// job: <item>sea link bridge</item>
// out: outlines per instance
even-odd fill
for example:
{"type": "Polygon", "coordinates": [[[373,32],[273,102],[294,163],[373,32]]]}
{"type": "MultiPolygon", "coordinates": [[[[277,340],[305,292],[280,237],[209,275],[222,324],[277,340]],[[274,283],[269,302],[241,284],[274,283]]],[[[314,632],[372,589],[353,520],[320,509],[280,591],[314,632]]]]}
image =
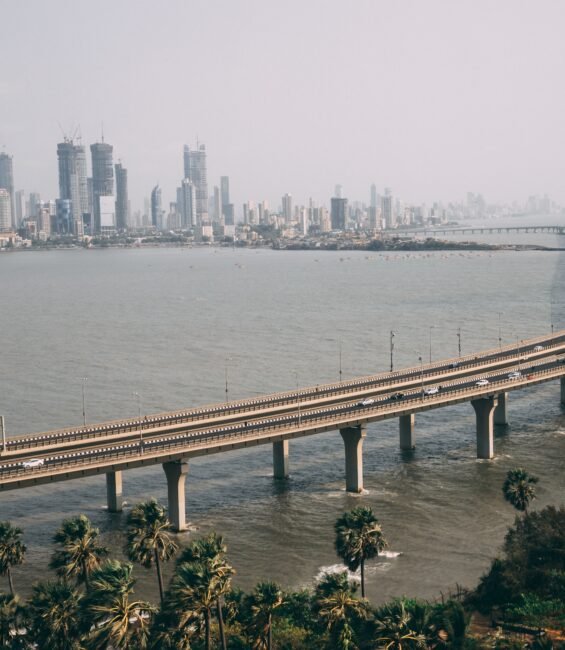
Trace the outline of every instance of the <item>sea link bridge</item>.
{"type": "Polygon", "coordinates": [[[124,470],[162,464],[167,481],[169,514],[176,531],[186,529],[185,484],[190,458],[265,444],[273,445],[274,478],[285,479],[289,472],[289,440],[338,430],[344,443],[346,490],[359,493],[363,488],[363,465],[362,450],[368,423],[393,418],[399,418],[399,443],[403,450],[413,449],[415,445],[415,413],[470,401],[476,415],[477,458],[490,459],[494,456],[493,425],[507,425],[508,393],[544,382],[560,380],[560,400],[565,405],[565,330],[515,344],[429,364],[421,363],[416,367],[239,401],[234,401],[198,408],[3,439],[0,457],[0,492],[99,474],[106,474],[108,510],[115,512],[122,509],[122,474],[124,470]]]}

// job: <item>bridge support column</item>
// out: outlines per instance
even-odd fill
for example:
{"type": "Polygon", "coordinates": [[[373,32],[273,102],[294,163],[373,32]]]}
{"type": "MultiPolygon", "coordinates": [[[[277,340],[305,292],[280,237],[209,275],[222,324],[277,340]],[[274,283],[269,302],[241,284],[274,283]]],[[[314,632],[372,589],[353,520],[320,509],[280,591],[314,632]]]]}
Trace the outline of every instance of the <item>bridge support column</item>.
{"type": "Polygon", "coordinates": [[[173,529],[178,532],[186,530],[185,493],[185,482],[188,471],[188,462],[184,461],[176,461],[172,462],[163,463],[163,468],[166,474],[168,491],[168,504],[169,518],[173,526],[173,529]]]}
{"type": "Polygon", "coordinates": [[[343,439],[345,447],[346,490],[349,492],[360,493],[363,489],[363,465],[362,450],[363,440],[366,435],[366,427],[362,425],[360,426],[350,427],[339,430],[343,439]]]}
{"type": "Polygon", "coordinates": [[[494,410],[497,405],[497,398],[493,397],[481,398],[471,401],[471,403],[475,411],[476,417],[477,456],[480,459],[492,459],[494,456],[493,416],[494,416],[494,410]]]}
{"type": "Polygon", "coordinates": [[[289,475],[289,441],[286,440],[273,442],[273,474],[275,479],[286,479],[289,475]]]}
{"type": "Polygon", "coordinates": [[[497,397],[498,403],[494,411],[493,421],[495,425],[508,425],[507,409],[508,399],[508,393],[500,393],[497,397]]]}
{"type": "Polygon", "coordinates": [[[565,406],[565,376],[563,377],[561,377],[561,404],[565,406]]]}
{"type": "Polygon", "coordinates": [[[399,417],[400,450],[413,450],[415,446],[414,421],[415,417],[413,413],[408,415],[403,415],[399,417]]]}
{"type": "Polygon", "coordinates": [[[114,472],[107,472],[106,475],[107,503],[107,508],[109,512],[117,513],[122,511],[123,500],[122,499],[122,471],[119,470],[114,472]]]}

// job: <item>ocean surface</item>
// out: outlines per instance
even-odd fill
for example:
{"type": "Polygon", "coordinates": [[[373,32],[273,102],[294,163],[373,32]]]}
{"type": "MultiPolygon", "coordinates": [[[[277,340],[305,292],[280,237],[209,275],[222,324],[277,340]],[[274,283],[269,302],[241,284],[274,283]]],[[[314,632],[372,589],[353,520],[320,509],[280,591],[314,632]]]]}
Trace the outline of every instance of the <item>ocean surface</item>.
{"type": "MultiPolygon", "coordinates": [[[[459,327],[463,354],[504,344],[564,328],[565,253],[532,251],[403,253],[313,252],[232,249],[211,247],[0,253],[0,407],[10,435],[81,424],[83,383],[88,423],[224,401],[227,382],[230,399],[339,380],[389,369],[389,336],[394,329],[394,367],[418,365],[418,357],[438,359],[457,356],[459,327]]],[[[565,416],[560,404],[558,381],[510,394],[508,428],[497,429],[494,461],[477,461],[473,411],[469,403],[416,415],[416,451],[400,452],[396,419],[370,425],[364,447],[365,493],[357,497],[344,492],[344,449],[338,431],[290,442],[291,478],[282,484],[272,480],[272,453],[270,445],[191,460],[187,485],[187,514],[191,529],[178,537],[181,544],[212,529],[225,535],[238,586],[249,590],[261,579],[272,579],[291,589],[311,585],[323,571],[340,568],[334,549],[334,521],[345,511],[361,503],[374,508],[390,546],[382,557],[368,563],[367,592],[373,602],[404,594],[433,598],[459,585],[473,587],[498,551],[515,514],[502,498],[501,485],[509,468],[522,465],[540,478],[536,508],[563,501],[565,482],[565,416]]],[[[124,522],[130,505],[152,496],[166,503],[166,482],[161,467],[124,472],[124,497],[129,505],[121,515],[106,513],[104,477],[94,477],[0,494],[0,516],[23,528],[28,549],[25,565],[14,570],[15,586],[26,596],[34,579],[47,578],[52,536],[62,519],[83,512],[95,522],[115,556],[122,557],[124,522]]],[[[563,236],[508,234],[505,240],[565,248],[563,236]]],[[[138,593],[157,600],[155,573],[137,567],[138,593]]]]}

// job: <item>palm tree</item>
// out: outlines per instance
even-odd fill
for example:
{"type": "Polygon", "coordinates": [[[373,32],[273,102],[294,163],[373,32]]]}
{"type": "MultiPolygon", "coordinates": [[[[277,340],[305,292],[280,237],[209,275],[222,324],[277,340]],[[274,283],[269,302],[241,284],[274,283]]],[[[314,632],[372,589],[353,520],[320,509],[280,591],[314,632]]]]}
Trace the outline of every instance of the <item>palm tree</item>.
{"type": "Polygon", "coordinates": [[[331,638],[331,647],[341,650],[352,650],[357,647],[354,642],[355,636],[351,621],[355,619],[362,619],[366,617],[367,611],[366,601],[362,601],[354,597],[348,584],[344,587],[339,587],[317,601],[318,614],[329,630],[331,638]]]}
{"type": "Polygon", "coordinates": [[[80,622],[81,604],[82,595],[68,583],[63,581],[48,581],[34,585],[33,594],[29,603],[29,610],[31,622],[30,635],[39,650],[81,650],[83,646],[80,622]]]}
{"type": "Polygon", "coordinates": [[[0,575],[4,576],[8,575],[9,586],[11,594],[14,595],[14,591],[13,580],[10,567],[22,564],[23,563],[26,550],[26,546],[21,542],[22,530],[19,528],[11,525],[10,521],[0,521],[0,575]]]}
{"type": "Polygon", "coordinates": [[[90,650],[97,650],[111,648],[115,650],[137,649],[142,650],[148,647],[151,618],[156,609],[151,604],[144,601],[129,601],[135,582],[132,575],[132,564],[111,560],[91,573],[88,593],[84,596],[83,613],[89,629],[84,646],[90,650]]]}
{"type": "Polygon", "coordinates": [[[50,568],[55,569],[58,575],[66,579],[73,578],[79,583],[85,582],[87,589],[91,572],[100,567],[101,560],[108,555],[108,549],[98,544],[97,540],[99,532],[85,515],[81,515],[63,521],[62,525],[53,537],[53,541],[62,547],[53,554],[50,564],[50,568]]]}
{"type": "Polygon", "coordinates": [[[540,480],[536,477],[529,475],[525,469],[521,468],[514,468],[508,472],[502,488],[505,500],[515,507],[518,511],[524,512],[526,516],[529,503],[535,498],[535,485],[540,480]]]}
{"type": "Polygon", "coordinates": [[[221,642],[223,650],[228,649],[225,635],[223,615],[223,597],[231,588],[231,577],[235,574],[235,570],[226,560],[227,547],[221,535],[212,532],[206,537],[195,541],[183,550],[178,560],[179,565],[186,562],[207,562],[209,570],[215,580],[216,608],[221,642]]]}
{"type": "Polygon", "coordinates": [[[363,599],[365,595],[365,578],[364,573],[365,561],[374,557],[386,547],[387,543],[383,536],[381,527],[370,508],[361,506],[343,514],[335,523],[335,530],[336,534],[335,547],[338,555],[343,559],[344,563],[350,571],[356,571],[360,566],[361,570],[361,592],[363,599]]]}
{"type": "Polygon", "coordinates": [[[402,650],[406,648],[426,648],[426,636],[420,631],[414,629],[414,622],[411,614],[406,608],[405,600],[401,599],[388,604],[375,612],[376,624],[375,639],[376,647],[388,650],[402,650]]]}
{"type": "Polygon", "coordinates": [[[172,525],[167,516],[165,508],[152,499],[134,507],[129,514],[127,522],[128,523],[126,551],[130,560],[137,562],[146,568],[155,563],[158,580],[161,604],[163,603],[164,595],[163,580],[161,570],[161,561],[167,561],[176,553],[178,546],[170,537],[168,531],[172,530],[172,525]]]}
{"type": "Polygon", "coordinates": [[[18,596],[2,593],[0,596],[0,648],[8,650],[27,650],[33,647],[29,640],[26,632],[27,630],[26,612],[24,607],[20,603],[18,596]]]}
{"type": "Polygon", "coordinates": [[[256,648],[267,648],[267,650],[271,650],[272,646],[272,620],[275,610],[281,606],[284,602],[283,594],[281,589],[275,582],[261,582],[256,587],[252,595],[252,602],[251,609],[252,613],[255,618],[257,627],[262,631],[254,646],[256,648]]]}
{"type": "Polygon", "coordinates": [[[168,612],[177,616],[177,628],[188,633],[201,629],[202,621],[204,621],[205,639],[206,650],[210,650],[211,646],[210,634],[212,609],[217,601],[217,577],[209,562],[192,561],[180,563],[177,567],[171,582],[165,606],[168,612]]]}

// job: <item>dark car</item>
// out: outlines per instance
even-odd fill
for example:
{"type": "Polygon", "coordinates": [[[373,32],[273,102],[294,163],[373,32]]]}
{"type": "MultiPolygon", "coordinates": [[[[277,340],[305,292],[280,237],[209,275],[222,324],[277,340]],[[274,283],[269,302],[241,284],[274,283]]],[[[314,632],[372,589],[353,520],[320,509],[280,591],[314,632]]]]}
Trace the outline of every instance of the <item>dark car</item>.
{"type": "Polygon", "coordinates": [[[400,400],[404,398],[404,393],[398,392],[397,393],[393,393],[390,397],[390,400],[400,400]]]}

